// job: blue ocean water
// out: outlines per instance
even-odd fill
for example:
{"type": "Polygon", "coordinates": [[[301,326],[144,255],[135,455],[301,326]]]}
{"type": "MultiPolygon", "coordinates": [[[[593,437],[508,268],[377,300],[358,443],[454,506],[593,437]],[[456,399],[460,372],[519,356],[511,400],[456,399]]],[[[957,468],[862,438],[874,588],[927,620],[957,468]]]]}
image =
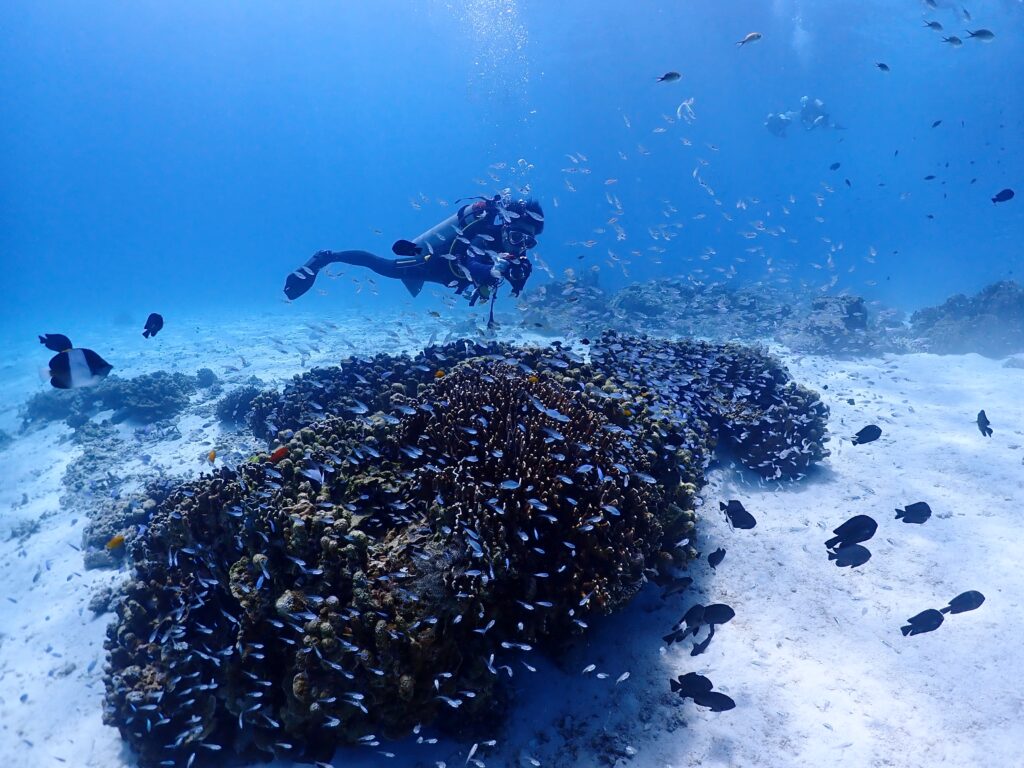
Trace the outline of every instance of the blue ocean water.
{"type": "MultiPolygon", "coordinates": [[[[814,265],[833,255],[834,287],[908,309],[1020,273],[1020,200],[993,206],[992,195],[1021,181],[1024,102],[1012,79],[1024,63],[1020,1],[970,3],[971,22],[960,3],[886,2],[836,3],[823,0],[661,3],[456,1],[370,3],[4,3],[0,16],[5,33],[0,49],[0,269],[5,285],[0,324],[5,338],[63,328],[99,316],[139,322],[154,308],[168,314],[210,309],[229,315],[281,307],[283,277],[318,249],[361,248],[388,255],[391,241],[421,233],[454,210],[437,201],[527,187],[545,206],[548,224],[537,252],[555,276],[597,267],[606,288],[648,278],[735,267],[738,280],[826,281],[814,265]],[[767,113],[798,109],[801,96],[821,99],[838,128],[803,130],[798,119],[783,139],[763,127],[767,113]],[[752,220],[785,227],[785,234],[744,239],[752,220]],[[994,29],[993,42],[970,41],[962,29],[994,29]],[[661,226],[677,235],[667,243],[648,234],[661,226]],[[764,34],[755,44],[735,45],[750,30],[764,34]],[[676,83],[654,80],[670,69],[683,75],[676,83]],[[950,33],[965,39],[958,49],[941,42],[950,33]],[[942,23],[942,34],[923,27],[925,19],[942,23]],[[617,215],[625,240],[606,222],[617,215]],[[695,168],[714,195],[694,181],[695,168]]],[[[411,306],[404,290],[378,280],[379,296],[341,280],[301,299],[305,310],[445,307],[427,294],[411,306]]],[[[531,288],[549,279],[538,270],[531,288]]]]}
{"type": "MultiPolygon", "coordinates": [[[[1023,273],[1024,200],[992,201],[1002,189],[1024,190],[1023,0],[698,0],[628,3],[603,0],[384,0],[191,3],[9,0],[0,5],[0,371],[0,579],[9,586],[0,607],[0,755],[13,764],[137,765],[137,756],[103,717],[105,634],[117,608],[86,609],[133,573],[126,551],[151,521],[118,522],[133,540],[102,535],[104,514],[151,483],[230,473],[283,442],[222,419],[219,404],[246,386],[271,392],[292,377],[349,355],[408,352],[443,339],[484,337],[484,313],[437,285],[412,298],[404,286],[355,267],[331,265],[307,294],[289,303],[281,290],[287,276],[319,249],[364,249],[390,258],[392,242],[423,233],[473,196],[534,197],[546,214],[523,304],[556,283],[561,323],[554,330],[534,321],[547,305],[531,304],[523,325],[504,321],[501,338],[536,340],[568,329],[580,356],[591,344],[573,324],[573,284],[595,277],[607,294],[647,281],[672,278],[707,291],[727,286],[797,297],[850,295],[909,312],[1023,273]],[[74,401],[36,376],[52,353],[38,346],[40,333],[63,333],[108,358],[120,382],[154,372],[184,374],[197,383],[171,417],[138,419],[99,399],[68,415],[46,407],[74,401]],[[143,321],[156,310],[168,323],[157,340],[141,339],[143,321]],[[821,102],[819,123],[801,120],[801,100],[821,102]],[[765,125],[778,112],[792,115],[783,137],[765,125]],[[200,387],[195,372],[208,367],[218,382],[200,387]],[[971,39],[967,30],[992,30],[993,40],[971,39]]],[[[834,764],[973,764],[1019,753],[1019,651],[1019,570],[1012,561],[1021,488],[1019,370],[975,356],[873,355],[852,362],[796,350],[782,361],[829,406],[829,460],[789,486],[751,475],[723,450],[702,493],[695,548],[729,548],[721,576],[697,558],[687,599],[735,603],[738,621],[698,660],[663,636],[680,611],[650,584],[622,613],[595,622],[564,657],[522,661],[500,733],[450,737],[424,747],[419,737],[341,749],[336,764],[375,765],[392,749],[396,765],[469,764],[475,754],[510,765],[615,764],[643,751],[635,766],[834,764]],[[881,520],[871,566],[855,572],[833,568],[820,544],[835,525],[861,512],[881,520]],[[975,588],[989,596],[986,608],[901,647],[900,621],[975,588]],[[669,696],[666,679],[690,669],[707,671],[739,703],[731,721],[669,696]],[[732,497],[745,498],[760,528],[737,532],[717,511],[732,497]],[[927,499],[935,508],[928,526],[903,526],[889,509],[927,499]],[[882,437],[861,449],[849,438],[876,421],[882,437]],[[475,752],[493,734],[508,740],[475,752]],[[995,434],[974,414],[986,408],[995,434]]],[[[503,286],[496,304],[502,321],[516,316],[517,303],[503,286]]],[[[675,330],[671,322],[639,318],[642,331],[675,330]]],[[[434,382],[449,375],[432,360],[434,382]]]]}

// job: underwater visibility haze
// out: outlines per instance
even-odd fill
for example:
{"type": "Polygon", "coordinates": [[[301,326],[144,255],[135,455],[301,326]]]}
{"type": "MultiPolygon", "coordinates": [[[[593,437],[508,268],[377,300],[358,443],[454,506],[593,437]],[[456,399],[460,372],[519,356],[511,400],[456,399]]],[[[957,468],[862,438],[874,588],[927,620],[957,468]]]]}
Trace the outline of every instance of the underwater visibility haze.
{"type": "Polygon", "coordinates": [[[524,0],[383,0],[379,2],[11,3],[0,6],[0,276],[0,466],[0,756],[19,766],[575,766],[1022,765],[1023,576],[1015,557],[1024,506],[1024,154],[1024,4],[1019,0],[755,0],[628,3],[524,0]]]}

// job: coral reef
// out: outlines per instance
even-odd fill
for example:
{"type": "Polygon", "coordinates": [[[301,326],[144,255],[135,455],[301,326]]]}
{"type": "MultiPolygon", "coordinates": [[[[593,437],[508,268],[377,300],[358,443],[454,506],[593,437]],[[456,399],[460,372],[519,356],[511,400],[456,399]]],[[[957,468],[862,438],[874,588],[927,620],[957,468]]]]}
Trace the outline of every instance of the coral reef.
{"type": "Polygon", "coordinates": [[[196,372],[196,385],[201,389],[208,389],[216,385],[220,381],[212,369],[203,367],[196,372]]]}
{"type": "Polygon", "coordinates": [[[21,414],[23,428],[47,421],[65,420],[76,429],[102,410],[114,410],[111,420],[115,423],[130,420],[141,423],[150,423],[176,416],[188,406],[190,397],[196,388],[195,378],[184,374],[160,371],[126,379],[111,376],[96,386],[77,390],[47,390],[36,394],[22,407],[21,414]]]}
{"type": "Polygon", "coordinates": [[[885,328],[879,324],[881,318],[870,316],[864,298],[853,296],[829,296],[813,298],[808,311],[792,316],[779,329],[776,338],[796,351],[814,354],[827,354],[837,356],[855,356],[880,353],[892,349],[894,345],[885,328]]]}
{"type": "Polygon", "coordinates": [[[222,424],[237,425],[246,423],[253,408],[254,401],[262,392],[262,382],[253,376],[248,383],[229,392],[217,401],[215,408],[216,417],[222,424]]]}
{"type": "Polygon", "coordinates": [[[990,357],[999,358],[1024,350],[1024,287],[1013,281],[1001,281],[988,286],[971,298],[958,293],[939,306],[917,310],[911,317],[912,330],[927,351],[943,354],[961,354],[973,352],[990,357]]]}
{"type": "Polygon", "coordinates": [[[614,611],[634,595],[646,577],[681,564],[693,553],[686,543],[694,528],[694,497],[717,442],[727,443],[741,462],[769,477],[794,476],[824,456],[826,408],[764,353],[743,348],[620,337],[609,332],[591,344],[589,360],[563,347],[529,348],[463,342],[429,349],[414,358],[379,356],[297,376],[282,393],[263,393],[251,423],[285,448],[178,487],[155,505],[147,529],[128,545],[135,571],[108,632],[105,718],[138,752],[142,766],[222,761],[224,751],[324,760],[338,745],[406,735],[417,723],[460,724],[491,717],[501,702],[501,675],[536,650],[585,631],[589,617],[614,611]]]}

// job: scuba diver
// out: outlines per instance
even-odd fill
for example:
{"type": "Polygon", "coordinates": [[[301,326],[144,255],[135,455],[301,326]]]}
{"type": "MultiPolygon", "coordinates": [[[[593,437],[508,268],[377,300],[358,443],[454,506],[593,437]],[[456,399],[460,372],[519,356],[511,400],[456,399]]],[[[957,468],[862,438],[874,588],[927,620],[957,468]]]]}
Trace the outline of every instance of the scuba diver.
{"type": "Polygon", "coordinates": [[[792,121],[793,112],[786,112],[784,113],[769,113],[764,124],[767,129],[774,135],[780,138],[786,138],[786,130],[792,121]]]}
{"type": "Polygon", "coordinates": [[[818,127],[830,128],[835,126],[831,123],[829,114],[826,110],[824,102],[817,98],[812,99],[804,95],[801,99],[801,109],[800,113],[801,121],[804,127],[808,131],[818,127]]]}
{"type": "Polygon", "coordinates": [[[363,250],[318,251],[302,266],[287,277],[284,292],[292,301],[308,291],[321,268],[336,262],[365,267],[382,276],[401,280],[412,295],[417,296],[426,281],[452,287],[459,296],[472,287],[469,302],[472,307],[479,300],[490,300],[489,326],[493,326],[493,306],[499,286],[505,281],[509,283],[513,298],[521,293],[533,269],[526,253],[537,245],[536,236],[543,232],[544,218],[540,204],[532,199],[512,200],[507,193],[489,198],[480,198],[459,208],[456,213],[412,240],[399,240],[391,247],[397,259],[384,258],[363,250]]]}

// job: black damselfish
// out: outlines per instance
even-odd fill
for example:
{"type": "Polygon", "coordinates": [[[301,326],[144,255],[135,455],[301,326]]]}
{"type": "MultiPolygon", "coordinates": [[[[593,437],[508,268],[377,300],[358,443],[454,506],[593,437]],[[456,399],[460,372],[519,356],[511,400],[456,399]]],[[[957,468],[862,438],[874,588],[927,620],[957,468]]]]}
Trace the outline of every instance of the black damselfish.
{"type": "Polygon", "coordinates": [[[727,504],[720,502],[720,509],[724,511],[729,521],[733,528],[742,529],[753,529],[756,525],[756,521],[752,515],[745,509],[740,501],[736,500],[729,500],[727,504]]]}
{"type": "Polygon", "coordinates": [[[73,345],[67,336],[60,334],[45,334],[38,337],[40,342],[48,349],[55,352],[64,352],[72,349],[73,345]]]}
{"type": "Polygon", "coordinates": [[[693,702],[699,706],[707,707],[713,712],[718,712],[727,711],[735,708],[735,701],[728,696],[720,692],[712,691],[693,696],[693,702]]]}
{"type": "Polygon", "coordinates": [[[836,567],[848,567],[853,568],[864,564],[870,559],[871,555],[870,551],[866,548],[858,544],[850,544],[852,545],[843,546],[828,554],[828,560],[835,561],[836,567]]]}
{"type": "Polygon", "coordinates": [[[679,675],[676,679],[670,680],[670,687],[673,693],[677,693],[684,698],[692,697],[696,695],[712,692],[713,684],[707,677],[691,672],[683,675],[679,675]]]}
{"type": "Polygon", "coordinates": [[[707,556],[707,560],[710,567],[714,569],[722,562],[727,551],[723,548],[718,548],[707,556]]]}
{"type": "Polygon", "coordinates": [[[974,610],[981,606],[984,602],[985,598],[983,594],[974,590],[962,593],[949,602],[947,607],[941,610],[942,614],[949,613],[956,614],[974,610]]]}
{"type": "Polygon", "coordinates": [[[866,444],[876,440],[882,435],[882,430],[876,425],[868,425],[857,432],[852,441],[854,445],[866,444]]]}
{"type": "Polygon", "coordinates": [[[925,502],[916,502],[905,506],[904,509],[895,509],[896,515],[896,519],[900,519],[905,523],[922,524],[928,520],[932,513],[929,505],[925,502]]]}
{"type": "Polygon", "coordinates": [[[977,416],[976,422],[980,432],[983,436],[992,437],[993,431],[990,426],[990,422],[984,410],[981,410],[977,416]]]}
{"type": "Polygon", "coordinates": [[[834,536],[825,542],[826,547],[832,549],[867,541],[874,535],[877,529],[877,522],[868,515],[856,515],[843,523],[833,530],[834,536]]]}
{"type": "Polygon", "coordinates": [[[928,609],[910,618],[906,626],[901,627],[901,631],[904,636],[920,634],[933,631],[942,625],[944,619],[943,615],[940,611],[933,609],[928,609]]]}
{"type": "Polygon", "coordinates": [[[161,315],[157,313],[151,313],[148,317],[145,324],[143,334],[144,338],[149,338],[155,336],[163,327],[164,321],[161,315]]]}

